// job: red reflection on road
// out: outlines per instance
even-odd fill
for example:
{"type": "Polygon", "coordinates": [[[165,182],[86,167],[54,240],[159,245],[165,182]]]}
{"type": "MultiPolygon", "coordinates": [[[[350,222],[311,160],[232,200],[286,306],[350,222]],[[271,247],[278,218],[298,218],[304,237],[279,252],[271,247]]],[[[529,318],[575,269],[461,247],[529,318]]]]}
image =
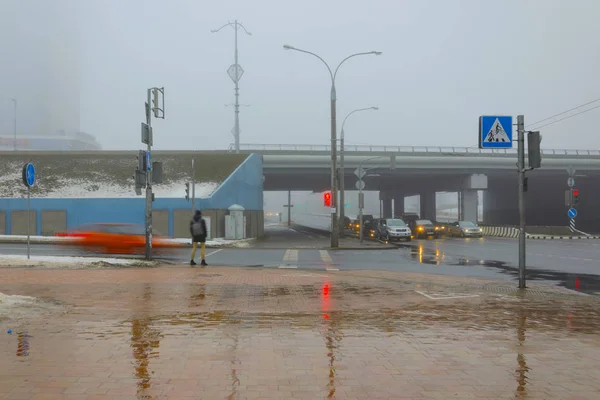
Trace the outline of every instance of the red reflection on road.
{"type": "Polygon", "coordinates": [[[323,318],[325,319],[329,319],[329,315],[328,313],[330,306],[330,298],[329,296],[330,286],[329,282],[325,282],[323,285],[322,289],[321,300],[321,307],[324,312],[323,318]]]}

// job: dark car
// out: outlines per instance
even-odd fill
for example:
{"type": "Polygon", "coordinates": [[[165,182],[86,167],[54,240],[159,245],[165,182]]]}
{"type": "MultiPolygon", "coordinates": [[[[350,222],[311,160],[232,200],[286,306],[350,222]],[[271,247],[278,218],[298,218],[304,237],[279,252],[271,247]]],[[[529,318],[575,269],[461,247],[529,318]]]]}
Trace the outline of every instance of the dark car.
{"type": "Polygon", "coordinates": [[[410,221],[412,222],[410,226],[411,230],[413,234],[416,239],[423,237],[427,237],[431,236],[436,238],[440,236],[438,232],[435,228],[435,226],[430,220],[420,219],[421,220],[410,221]]]}
{"type": "Polygon", "coordinates": [[[366,237],[375,237],[375,236],[377,229],[376,225],[376,221],[373,215],[369,214],[365,215],[364,214],[362,220],[363,222],[363,236],[366,237]]]}
{"type": "Polygon", "coordinates": [[[382,240],[388,241],[405,239],[407,241],[411,241],[411,230],[407,224],[401,219],[393,219],[389,218],[387,219],[377,219],[377,239],[382,240]]]}

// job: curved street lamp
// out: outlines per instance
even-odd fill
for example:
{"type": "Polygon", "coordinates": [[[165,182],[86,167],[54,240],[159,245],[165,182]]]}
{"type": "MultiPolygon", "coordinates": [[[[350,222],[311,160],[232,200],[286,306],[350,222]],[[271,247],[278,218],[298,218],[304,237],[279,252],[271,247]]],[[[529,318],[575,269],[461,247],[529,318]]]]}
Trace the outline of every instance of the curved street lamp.
{"type": "Polygon", "coordinates": [[[331,222],[331,247],[335,248],[339,247],[339,225],[337,219],[337,189],[336,184],[337,158],[336,149],[337,151],[336,101],[337,99],[336,94],[335,81],[339,68],[349,59],[357,56],[368,55],[382,55],[381,51],[375,51],[356,53],[344,58],[333,71],[327,62],[320,56],[312,52],[304,50],[286,44],[282,46],[286,50],[293,50],[312,55],[320,60],[327,67],[331,80],[331,96],[330,100],[331,104],[331,191],[332,195],[331,222]]]}
{"type": "Polygon", "coordinates": [[[343,237],[345,230],[345,225],[344,221],[345,217],[345,181],[344,158],[344,127],[347,119],[353,114],[357,112],[363,111],[374,110],[379,110],[379,107],[368,107],[354,110],[347,114],[343,121],[341,130],[340,139],[340,155],[339,178],[340,202],[340,207],[339,228],[340,236],[343,237]]]}

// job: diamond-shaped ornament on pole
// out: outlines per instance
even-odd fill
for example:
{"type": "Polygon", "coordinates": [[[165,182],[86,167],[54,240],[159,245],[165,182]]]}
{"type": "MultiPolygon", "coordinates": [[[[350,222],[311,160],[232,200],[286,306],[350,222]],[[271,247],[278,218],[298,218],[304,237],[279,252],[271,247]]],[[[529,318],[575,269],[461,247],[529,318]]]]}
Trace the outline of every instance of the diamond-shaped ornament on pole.
{"type": "Polygon", "coordinates": [[[243,68],[238,64],[232,64],[227,71],[228,74],[234,83],[239,81],[241,78],[244,72],[243,68]]]}

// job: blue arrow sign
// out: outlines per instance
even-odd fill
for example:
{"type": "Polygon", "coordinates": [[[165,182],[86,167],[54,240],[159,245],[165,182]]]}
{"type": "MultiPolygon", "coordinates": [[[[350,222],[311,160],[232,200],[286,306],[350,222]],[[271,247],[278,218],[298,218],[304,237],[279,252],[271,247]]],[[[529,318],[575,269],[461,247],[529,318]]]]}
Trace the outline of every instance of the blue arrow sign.
{"type": "Polygon", "coordinates": [[[151,156],[150,151],[147,151],[146,153],[146,157],[147,171],[151,171],[151,164],[150,159],[151,161],[151,156]]]}
{"type": "Polygon", "coordinates": [[[26,185],[30,187],[34,185],[36,176],[35,169],[34,165],[31,163],[27,163],[25,169],[25,177],[26,185]]]}
{"type": "Polygon", "coordinates": [[[575,208],[571,208],[568,210],[568,214],[569,218],[575,218],[577,215],[577,210],[575,208]]]}

